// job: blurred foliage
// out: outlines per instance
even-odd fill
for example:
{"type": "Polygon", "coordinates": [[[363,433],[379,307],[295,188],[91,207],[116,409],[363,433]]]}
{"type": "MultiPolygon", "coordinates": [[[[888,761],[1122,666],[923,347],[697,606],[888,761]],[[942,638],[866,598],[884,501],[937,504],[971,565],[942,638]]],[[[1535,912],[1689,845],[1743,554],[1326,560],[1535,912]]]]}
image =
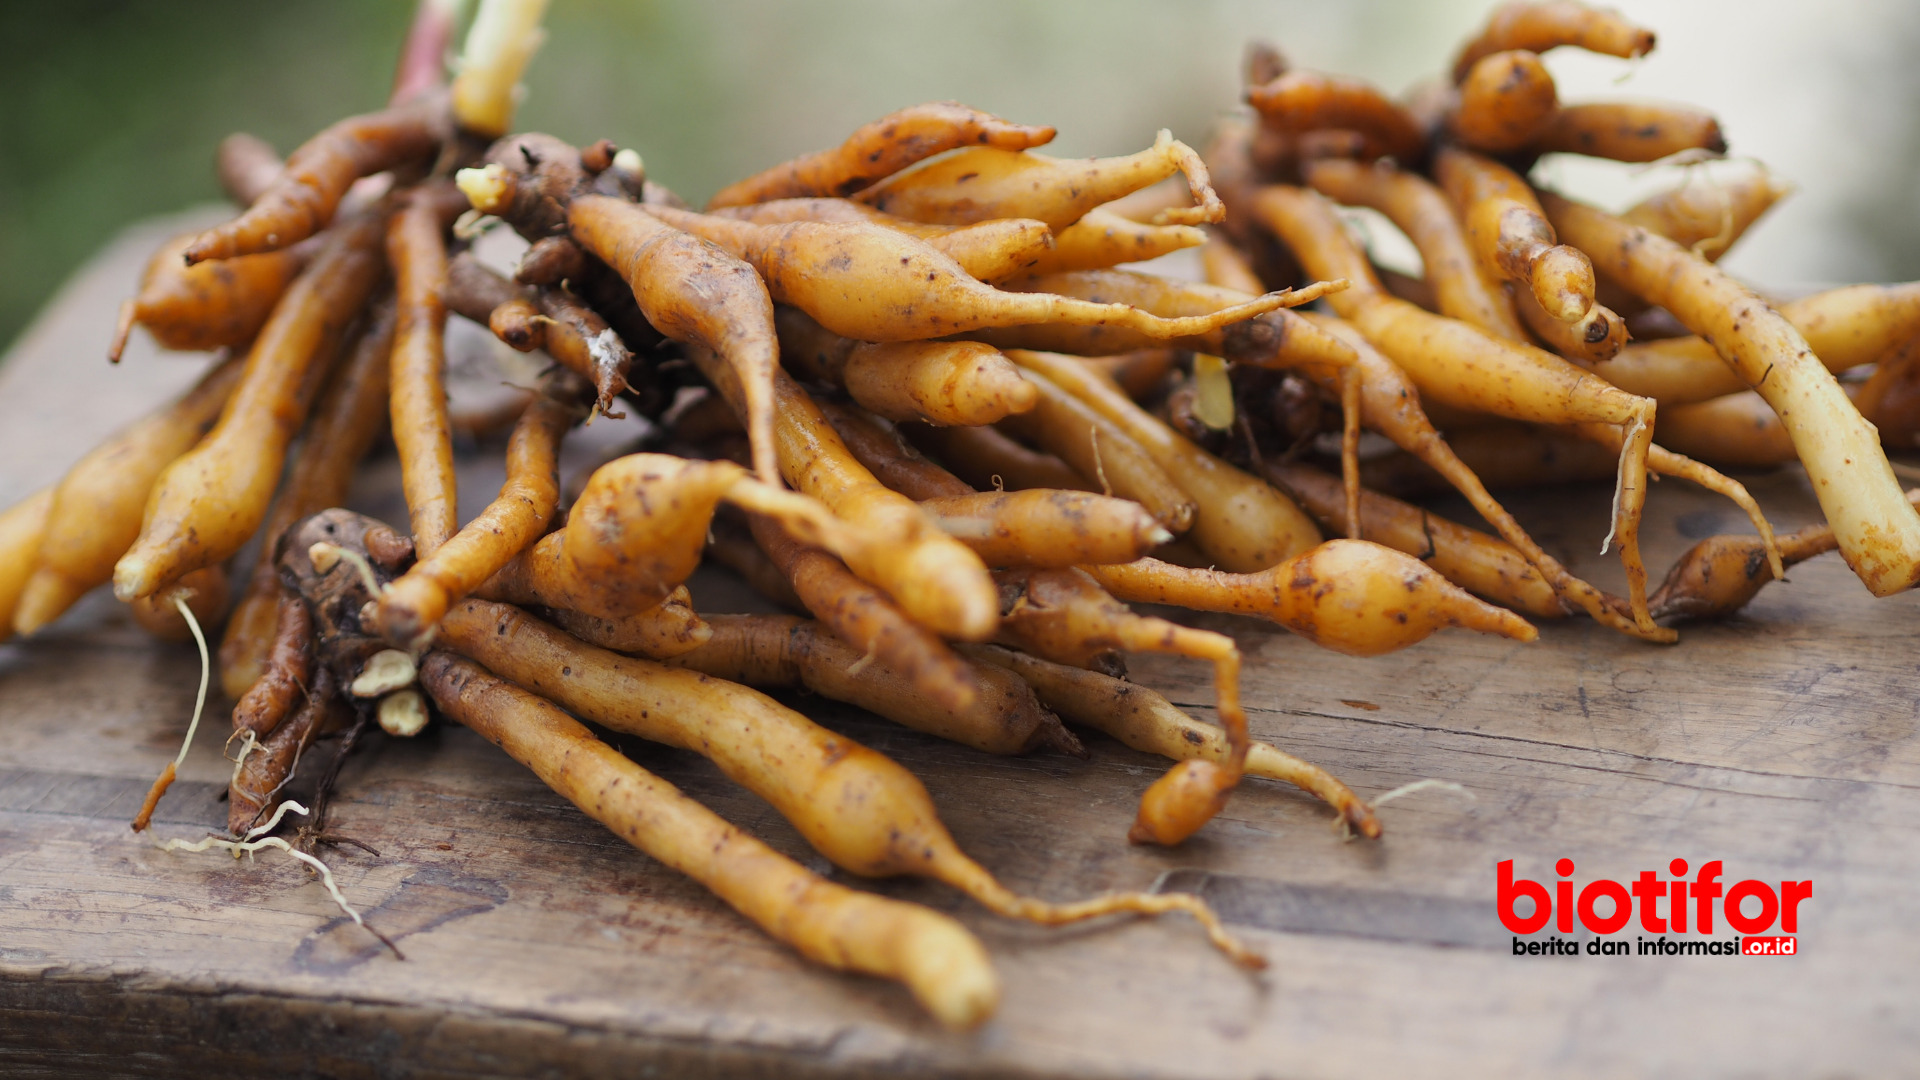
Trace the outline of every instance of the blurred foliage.
{"type": "Polygon", "coordinates": [[[1886,11],[1873,38],[1860,43],[1856,62],[1843,68],[1852,82],[1864,115],[1855,121],[1874,148],[1871,170],[1855,178],[1844,211],[1844,221],[1874,265],[1863,276],[1882,281],[1920,279],[1920,68],[1911,60],[1920,50],[1920,5],[1896,4],[1886,11]]]}
{"type": "MultiPolygon", "coordinates": [[[[642,152],[654,177],[696,202],[725,182],[838,139],[858,124],[913,101],[949,98],[1061,130],[1051,151],[1068,155],[1125,153],[1146,146],[1160,126],[1198,144],[1215,116],[1238,103],[1241,50],[1251,37],[1276,42],[1298,65],[1355,74],[1401,92],[1417,75],[1438,73],[1493,0],[974,0],[552,0],[548,41],[531,68],[521,125],[582,142],[605,136],[642,152]]],[[[218,139],[235,129],[255,132],[285,152],[334,119],[382,104],[412,0],[0,0],[0,39],[14,45],[0,78],[0,351],[80,262],[133,220],[220,198],[210,163],[218,139]]],[[[1781,0],[1755,0],[1778,26],[1741,39],[1800,65],[1785,98],[1729,99],[1713,82],[1748,70],[1711,49],[1724,11],[1714,0],[1618,0],[1631,14],[1660,28],[1668,47],[1631,89],[1711,103],[1751,147],[1753,132],[1776,132],[1772,164],[1808,186],[1735,261],[1765,280],[1920,276],[1920,69],[1908,60],[1920,44],[1920,7],[1907,0],[1844,0],[1829,20],[1781,0]]],[[[1589,197],[1603,199],[1637,172],[1604,165],[1589,197]]],[[[1617,96],[1618,62],[1602,58],[1593,67],[1597,96],[1617,96]]]]}
{"type": "MultiPolygon", "coordinates": [[[[914,101],[953,97],[1014,118],[1059,126],[1058,153],[1124,153],[1146,146],[1162,125],[1191,141],[1204,138],[1209,120],[1238,101],[1240,52],[1250,35],[1274,39],[1305,62],[1403,83],[1394,73],[1437,69],[1445,46],[1468,28],[1479,4],[1376,0],[1325,6],[1301,0],[819,0],[553,0],[548,41],[530,70],[522,125],[582,142],[604,136],[643,152],[652,175],[696,201],[729,180],[837,139],[859,123],[914,101]]],[[[285,152],[335,118],[381,105],[410,12],[409,0],[8,0],[0,5],[0,39],[16,44],[0,76],[0,296],[0,349],[11,342],[67,275],[126,224],[220,196],[210,164],[217,141],[232,130],[250,130],[285,152]]]]}
{"type": "Polygon", "coordinates": [[[0,39],[12,44],[0,76],[0,264],[0,343],[10,343],[69,272],[132,220],[221,197],[210,165],[217,140],[233,130],[250,130],[285,149],[335,118],[380,104],[409,12],[391,0],[282,0],[271,5],[234,0],[10,0],[0,6],[0,39]]]}

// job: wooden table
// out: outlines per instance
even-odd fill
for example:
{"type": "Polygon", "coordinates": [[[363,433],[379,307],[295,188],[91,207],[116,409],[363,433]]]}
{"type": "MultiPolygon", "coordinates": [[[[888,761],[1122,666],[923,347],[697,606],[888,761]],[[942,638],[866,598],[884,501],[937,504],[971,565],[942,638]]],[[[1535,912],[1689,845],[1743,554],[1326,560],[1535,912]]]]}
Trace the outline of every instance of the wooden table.
{"type": "MultiPolygon", "coordinates": [[[[97,595],[36,641],[0,646],[0,1072],[9,1075],[859,1076],[918,1071],[947,1075],[1223,1077],[1607,1074],[1884,1075],[1920,1070],[1920,762],[1913,596],[1874,602],[1830,556],[1796,569],[1734,621],[1686,629],[1678,647],[1644,646],[1576,619],[1545,625],[1536,645],[1450,633],[1385,659],[1349,660],[1249,620],[1197,617],[1243,642],[1255,733],[1331,769],[1367,796],[1425,777],[1454,782],[1471,796],[1431,789],[1384,807],[1385,840],[1342,843],[1322,806],[1289,789],[1250,781],[1219,820],[1177,851],[1132,848],[1122,839],[1136,799],[1164,763],[1092,736],[1093,760],[989,758],[815,698],[796,701],[807,713],[902,760],[924,778],[961,844],[1018,890],[1064,900],[1112,888],[1197,887],[1275,961],[1264,978],[1236,972],[1178,917],[1052,932],[1000,921],[930,884],[882,881],[871,888],[952,912],[985,940],[1006,983],[1000,1015],[977,1034],[943,1033],[896,986],[804,965],[703,891],[620,842],[469,731],[439,727],[412,742],[377,738],[345,767],[334,824],[382,852],[332,854],[341,889],[406,951],[401,963],[342,918],[304,869],[269,852],[254,861],[161,852],[125,826],[144,789],[181,740],[198,674],[191,648],[154,645],[97,595]],[[1729,878],[1814,880],[1793,958],[1514,957],[1493,909],[1497,860],[1544,881],[1564,855],[1581,881],[1722,858],[1729,878]]],[[[192,377],[199,364],[137,350],[118,371],[98,359],[109,313],[164,228],[126,236],[70,285],[0,368],[0,499],[43,485],[104,434],[192,377]]],[[[776,847],[827,873],[786,823],[696,756],[622,739],[624,750],[776,847]]],[[[1595,555],[1609,501],[1605,489],[1583,488],[1522,503],[1538,537],[1578,571],[1617,587],[1618,569],[1595,555]]],[[[1649,562],[1661,568],[1698,536],[1744,528],[1734,508],[1670,480],[1654,489],[1645,536],[1649,562]]],[[[196,836],[225,820],[219,738],[203,736],[155,821],[158,836],[196,836]]],[[[1207,673],[1196,664],[1136,657],[1133,676],[1210,717],[1207,673]]],[[[1744,478],[1784,529],[1813,519],[1802,478],[1788,471],[1744,478]]],[[[371,469],[359,505],[391,515],[391,466],[371,469]]],[[[740,594],[703,577],[693,587],[702,607],[724,611],[740,594]]],[[[467,512],[492,494],[477,468],[467,512]]]]}

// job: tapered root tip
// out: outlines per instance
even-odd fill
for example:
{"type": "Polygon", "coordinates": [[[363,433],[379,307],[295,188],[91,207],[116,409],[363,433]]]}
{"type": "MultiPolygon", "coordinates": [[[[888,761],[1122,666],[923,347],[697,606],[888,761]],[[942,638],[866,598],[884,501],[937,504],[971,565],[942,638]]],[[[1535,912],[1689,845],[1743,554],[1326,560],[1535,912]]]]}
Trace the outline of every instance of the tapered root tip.
{"type": "Polygon", "coordinates": [[[1366,839],[1377,839],[1383,835],[1383,828],[1372,807],[1364,802],[1356,799],[1342,809],[1341,818],[1356,832],[1366,839]]]}
{"type": "MultiPolygon", "coordinates": [[[[77,587],[63,575],[46,567],[40,567],[29,577],[19,596],[13,615],[11,631],[22,636],[33,634],[62,614],[87,591],[77,587]]],[[[4,637],[6,626],[0,624],[0,638],[4,637]]]]}
{"type": "Polygon", "coordinates": [[[1020,149],[1029,149],[1050,143],[1056,137],[1057,131],[1053,125],[1010,125],[1020,132],[1027,145],[1020,149]]]}
{"type": "Polygon", "coordinates": [[[1014,371],[996,388],[1008,415],[1018,415],[1027,413],[1036,407],[1039,401],[1038,387],[1014,371]]]}
{"type": "Polygon", "coordinates": [[[1538,629],[1515,612],[1469,597],[1462,610],[1454,614],[1456,625],[1488,634],[1494,634],[1523,642],[1532,642],[1538,639],[1538,629]]]}
{"type": "Polygon", "coordinates": [[[1431,581],[1440,590],[1436,596],[1431,594],[1430,609],[1436,618],[1445,620],[1444,624],[1501,636],[1523,642],[1532,642],[1538,639],[1538,630],[1524,618],[1512,611],[1476,597],[1434,572],[1431,581]]]}
{"type": "Polygon", "coordinates": [[[120,362],[132,329],[137,320],[137,300],[127,299],[119,308],[114,335],[110,343],[107,355],[110,362],[116,364],[120,362]]]}
{"type": "Polygon", "coordinates": [[[1185,911],[1200,923],[1211,944],[1239,967],[1252,971],[1262,970],[1270,965],[1264,954],[1246,945],[1228,932],[1218,916],[1206,902],[1197,895],[1176,892],[1161,894],[1148,900],[1136,909],[1146,913],[1160,913],[1168,911],[1185,911]]]}
{"type": "Polygon", "coordinates": [[[1595,281],[1590,261],[1585,254],[1563,244],[1543,250],[1532,259],[1528,284],[1537,301],[1552,318],[1565,323],[1578,323],[1585,319],[1594,302],[1595,281]]]}
{"type": "Polygon", "coordinates": [[[981,944],[957,924],[934,931],[923,930],[907,958],[908,968],[901,976],[917,1000],[945,1027],[962,1031],[976,1028],[996,1012],[1001,996],[1000,982],[981,944]]]}
{"type": "Polygon", "coordinates": [[[1346,278],[1334,278],[1312,283],[1303,287],[1285,289],[1272,294],[1285,298],[1277,307],[1286,308],[1294,308],[1316,301],[1322,297],[1346,291],[1351,288],[1352,282],[1346,278]]]}
{"type": "Polygon", "coordinates": [[[1056,717],[1039,730],[1034,748],[1060,752],[1083,760],[1090,759],[1090,753],[1078,737],[1060,723],[1056,717]]]}
{"type": "Polygon", "coordinates": [[[1226,934],[1223,928],[1216,932],[1211,930],[1209,936],[1216,948],[1220,949],[1236,966],[1248,971],[1263,971],[1271,965],[1266,955],[1246,945],[1226,934]]]}
{"type": "Polygon", "coordinates": [[[170,761],[151,787],[139,811],[131,823],[132,831],[143,832],[149,827],[150,821],[159,801],[170,787],[176,775],[176,768],[174,763],[170,761]]]}
{"type": "Polygon", "coordinates": [[[114,567],[113,586],[114,597],[124,603],[129,603],[156,591],[160,583],[157,579],[157,572],[151,560],[143,556],[130,554],[122,559],[114,567]]]}
{"type": "Polygon", "coordinates": [[[185,264],[190,267],[207,260],[228,257],[228,245],[217,228],[200,234],[184,249],[182,257],[185,264]]]}
{"type": "Polygon", "coordinates": [[[1000,618],[997,593],[978,590],[968,590],[956,597],[950,625],[940,629],[944,635],[963,641],[984,641],[990,639],[999,627],[1000,618]]]}

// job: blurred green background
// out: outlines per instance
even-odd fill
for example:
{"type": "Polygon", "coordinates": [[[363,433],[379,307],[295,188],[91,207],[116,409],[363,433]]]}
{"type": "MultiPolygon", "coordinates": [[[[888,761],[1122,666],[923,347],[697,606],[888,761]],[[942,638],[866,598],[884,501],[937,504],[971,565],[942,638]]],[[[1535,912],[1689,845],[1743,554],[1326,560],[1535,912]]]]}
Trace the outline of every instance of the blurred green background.
{"type": "MultiPolygon", "coordinates": [[[[1444,68],[1457,44],[1486,17],[1485,0],[1357,0],[1336,4],[1275,0],[553,0],[548,41],[530,71],[522,124],[581,142],[604,136],[642,150],[652,175],[697,202],[723,183],[794,154],[835,142],[860,123],[912,101],[954,97],[1019,120],[1058,125],[1060,154],[1115,154],[1145,147],[1162,125],[1193,143],[1238,99],[1238,60],[1249,36],[1277,41],[1297,64],[1367,76],[1396,92],[1444,68]]],[[[285,151],[336,117],[380,106],[412,4],[401,0],[8,0],[0,5],[0,38],[13,46],[0,78],[0,345],[10,344],[68,274],[130,221],[220,197],[209,164],[216,141],[231,130],[251,130],[285,151]]],[[[1660,31],[1661,48],[1639,65],[1559,53],[1550,59],[1565,98],[1632,95],[1683,97],[1719,111],[1736,150],[1765,158],[1803,189],[1729,261],[1736,270],[1769,282],[1920,277],[1920,143],[1913,120],[1920,102],[1920,71],[1909,61],[1920,41],[1920,6],[1889,0],[1839,0],[1819,6],[1767,0],[1738,4],[1668,1],[1619,5],[1660,31]]],[[[1671,179],[1610,165],[1577,164],[1555,174],[1558,181],[1605,202],[1671,179]]]]}

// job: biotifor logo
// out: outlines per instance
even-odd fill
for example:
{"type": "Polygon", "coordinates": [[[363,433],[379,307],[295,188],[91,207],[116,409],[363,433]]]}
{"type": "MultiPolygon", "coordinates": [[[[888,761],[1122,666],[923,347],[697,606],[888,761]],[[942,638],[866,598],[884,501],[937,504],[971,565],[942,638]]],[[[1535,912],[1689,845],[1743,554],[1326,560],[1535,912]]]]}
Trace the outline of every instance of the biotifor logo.
{"type": "Polygon", "coordinates": [[[1690,877],[1687,859],[1672,859],[1667,880],[1652,870],[1641,871],[1631,885],[1608,879],[1592,880],[1576,889],[1574,861],[1562,857],[1554,866],[1559,879],[1550,888],[1538,881],[1514,877],[1514,860],[1498,862],[1497,910],[1500,921],[1513,935],[1513,955],[1580,955],[1581,942],[1556,935],[1532,942],[1521,939],[1545,929],[1550,921],[1561,933],[1572,933],[1576,922],[1596,937],[1584,942],[1587,955],[1796,955],[1799,906],[1814,894],[1811,880],[1772,883],[1750,878],[1726,885],[1722,860],[1705,861],[1690,877]],[[1736,940],[1704,940],[1721,924],[1742,936],[1736,940]],[[1602,939],[1628,929],[1637,912],[1638,927],[1633,941],[1602,939]],[[1532,906],[1522,915],[1522,898],[1532,906]]]}

